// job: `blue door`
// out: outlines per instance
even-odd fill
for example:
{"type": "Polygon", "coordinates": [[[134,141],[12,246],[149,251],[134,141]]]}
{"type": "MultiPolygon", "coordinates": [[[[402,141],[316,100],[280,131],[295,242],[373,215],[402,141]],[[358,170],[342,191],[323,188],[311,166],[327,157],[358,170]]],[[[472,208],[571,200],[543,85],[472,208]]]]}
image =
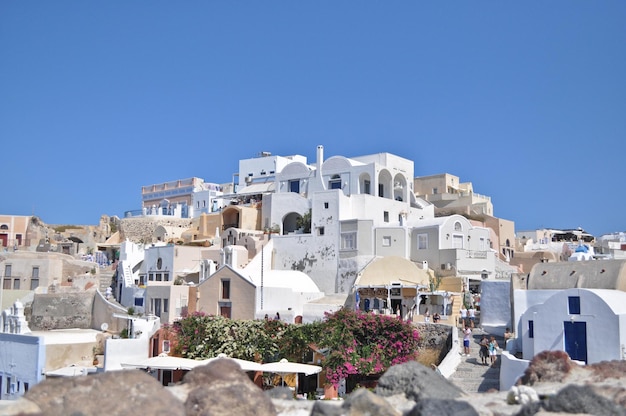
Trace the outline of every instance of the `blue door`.
{"type": "Polygon", "coordinates": [[[587,364],[586,326],[586,322],[566,322],[564,324],[565,350],[572,360],[584,361],[587,364]]]}

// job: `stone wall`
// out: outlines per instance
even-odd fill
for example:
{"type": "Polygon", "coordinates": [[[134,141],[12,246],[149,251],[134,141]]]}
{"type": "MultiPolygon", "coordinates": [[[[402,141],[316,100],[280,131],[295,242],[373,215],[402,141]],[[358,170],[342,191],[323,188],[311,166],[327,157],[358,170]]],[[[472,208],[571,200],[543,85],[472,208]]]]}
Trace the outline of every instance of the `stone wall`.
{"type": "Polygon", "coordinates": [[[90,329],[92,321],[92,310],[94,298],[94,290],[78,293],[56,293],[36,294],[32,304],[31,318],[29,325],[31,330],[67,329],[71,328],[90,329]]]}
{"type": "Polygon", "coordinates": [[[192,226],[192,219],[183,219],[168,217],[132,217],[130,218],[125,218],[120,221],[120,240],[124,241],[127,239],[136,243],[151,243],[156,242],[156,238],[153,236],[155,231],[158,226],[171,227],[180,227],[185,230],[186,230],[192,226]]]}

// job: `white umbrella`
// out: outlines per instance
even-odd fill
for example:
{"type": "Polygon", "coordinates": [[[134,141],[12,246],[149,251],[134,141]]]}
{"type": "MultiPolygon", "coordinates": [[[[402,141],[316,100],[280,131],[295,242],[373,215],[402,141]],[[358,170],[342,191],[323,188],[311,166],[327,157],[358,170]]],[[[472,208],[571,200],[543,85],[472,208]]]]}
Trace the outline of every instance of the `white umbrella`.
{"type": "Polygon", "coordinates": [[[291,362],[283,358],[279,362],[267,363],[261,365],[262,371],[267,372],[278,373],[282,374],[301,373],[308,375],[316,374],[322,371],[322,367],[314,365],[291,362]]]}
{"type": "MultiPolygon", "coordinates": [[[[308,376],[314,374],[321,373],[322,367],[314,365],[291,362],[284,358],[278,362],[268,363],[262,365],[262,371],[266,372],[275,373],[283,375],[285,374],[302,373],[308,376]]],[[[297,377],[296,379],[296,388],[297,386],[297,377]]],[[[284,384],[284,378],[283,381],[284,384]]]]}
{"type": "Polygon", "coordinates": [[[121,363],[122,367],[146,368],[166,370],[190,370],[198,366],[206,364],[203,361],[190,359],[180,357],[164,356],[156,356],[145,359],[127,363],[121,363]]]}
{"type": "Polygon", "coordinates": [[[208,359],[202,361],[203,364],[207,364],[216,360],[220,359],[224,359],[231,360],[237,363],[244,372],[251,371],[264,371],[262,368],[262,364],[251,361],[229,357],[222,353],[215,357],[208,359]]]}

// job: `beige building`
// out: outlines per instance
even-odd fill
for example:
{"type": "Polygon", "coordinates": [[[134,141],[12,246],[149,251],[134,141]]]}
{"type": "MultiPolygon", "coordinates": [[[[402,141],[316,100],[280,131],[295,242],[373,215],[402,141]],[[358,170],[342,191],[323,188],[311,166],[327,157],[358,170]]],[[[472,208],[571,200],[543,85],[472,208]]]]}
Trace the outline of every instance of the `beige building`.
{"type": "Polygon", "coordinates": [[[34,290],[40,286],[47,287],[54,283],[61,285],[72,285],[73,281],[80,278],[97,276],[99,268],[95,262],[79,260],[70,255],[53,252],[31,252],[19,250],[15,252],[0,253],[0,272],[2,273],[3,289],[8,290],[34,290]]]}
{"type": "Polygon", "coordinates": [[[32,244],[37,244],[36,241],[31,242],[32,235],[29,232],[29,226],[31,222],[32,216],[22,216],[0,215],[0,246],[4,248],[15,248],[25,246],[29,246],[32,244]]]}
{"type": "Polygon", "coordinates": [[[197,311],[213,315],[220,315],[227,318],[236,319],[254,319],[256,310],[256,286],[250,281],[229,266],[225,265],[198,285],[197,311]]]}
{"type": "Polygon", "coordinates": [[[442,215],[463,214],[468,215],[486,215],[493,216],[493,207],[490,197],[478,194],[473,191],[473,186],[471,182],[461,183],[459,177],[447,173],[413,178],[413,182],[415,195],[424,199],[435,205],[435,215],[442,215]]]}

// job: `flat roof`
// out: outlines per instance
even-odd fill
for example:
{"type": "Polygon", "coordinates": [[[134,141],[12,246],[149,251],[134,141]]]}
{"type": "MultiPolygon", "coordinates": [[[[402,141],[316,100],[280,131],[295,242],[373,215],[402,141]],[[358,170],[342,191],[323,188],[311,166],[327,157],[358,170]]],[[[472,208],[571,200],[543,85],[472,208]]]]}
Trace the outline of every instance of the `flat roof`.
{"type": "Polygon", "coordinates": [[[92,329],[85,329],[73,328],[71,329],[66,329],[43,331],[32,331],[30,335],[35,336],[42,337],[45,345],[65,344],[76,343],[92,343],[97,341],[97,335],[103,332],[92,329]]]}

